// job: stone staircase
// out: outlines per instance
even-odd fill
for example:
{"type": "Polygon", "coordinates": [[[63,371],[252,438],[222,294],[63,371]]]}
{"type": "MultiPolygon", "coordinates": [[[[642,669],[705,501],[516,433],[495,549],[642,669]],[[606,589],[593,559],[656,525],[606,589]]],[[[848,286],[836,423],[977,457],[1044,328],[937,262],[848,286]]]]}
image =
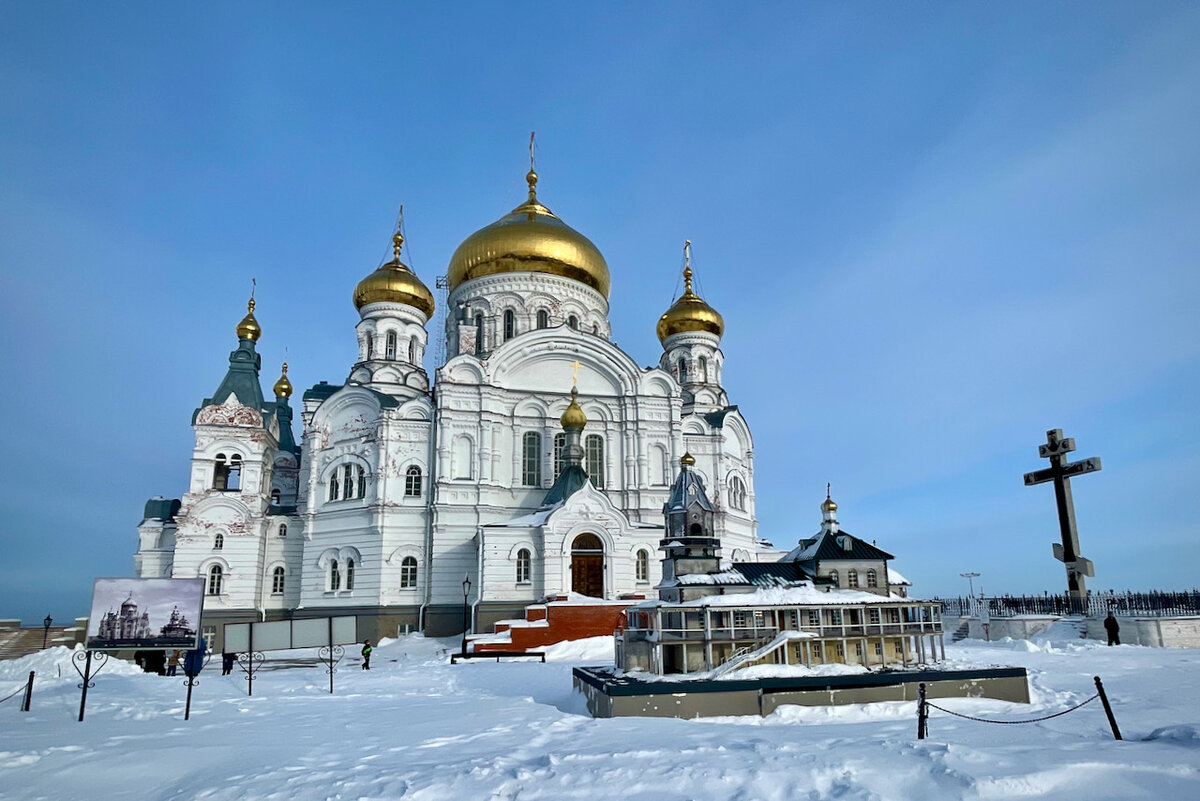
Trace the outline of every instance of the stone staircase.
{"type": "MultiPolygon", "coordinates": [[[[0,661],[16,659],[42,650],[43,639],[46,631],[41,626],[34,628],[0,628],[0,661]]],[[[56,638],[61,636],[67,627],[51,627],[47,641],[48,646],[56,645],[56,638]]]]}
{"type": "Polygon", "coordinates": [[[626,608],[644,600],[643,595],[611,601],[574,595],[560,595],[547,602],[526,606],[524,618],[497,621],[491,634],[468,635],[469,649],[476,653],[485,653],[489,651],[525,651],[565,641],[612,635],[621,623],[626,608]]]}
{"type": "Polygon", "coordinates": [[[952,643],[956,643],[969,637],[969,620],[964,620],[950,636],[950,640],[952,643]]]}

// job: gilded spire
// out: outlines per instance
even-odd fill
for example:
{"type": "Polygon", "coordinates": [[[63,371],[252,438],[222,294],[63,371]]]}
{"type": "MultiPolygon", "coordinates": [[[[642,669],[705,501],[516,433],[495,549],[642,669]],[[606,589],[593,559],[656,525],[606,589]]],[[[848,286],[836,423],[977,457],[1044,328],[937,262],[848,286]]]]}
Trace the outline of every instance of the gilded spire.
{"type": "Polygon", "coordinates": [[[587,423],[587,419],[586,415],[578,403],[578,391],[577,386],[573,386],[571,392],[571,402],[561,417],[560,421],[563,429],[583,429],[587,423]]]}
{"type": "Polygon", "coordinates": [[[252,278],[252,293],[247,305],[247,313],[244,318],[240,321],[235,330],[239,340],[249,340],[255,342],[260,338],[262,331],[260,326],[254,315],[254,311],[256,306],[256,302],[253,296],[256,283],[252,278]]]}
{"type": "Polygon", "coordinates": [[[666,339],[675,334],[686,332],[707,332],[719,337],[723,334],[724,323],[720,314],[694,292],[693,285],[693,271],[691,265],[691,240],[685,240],[684,254],[685,262],[683,273],[685,285],[684,291],[666,312],[661,316],[657,326],[658,338],[665,344],[666,339]]]}
{"type": "Polygon", "coordinates": [[[281,375],[277,382],[274,384],[273,391],[276,397],[289,398],[293,392],[293,387],[287,375],[288,369],[287,361],[282,363],[281,375]]]}
{"type": "Polygon", "coordinates": [[[397,265],[401,265],[401,254],[404,237],[402,233],[403,204],[401,204],[399,210],[398,218],[395,232],[392,239],[393,243],[393,263],[397,265]]]}
{"type": "Polygon", "coordinates": [[[836,502],[832,501],[830,493],[831,489],[831,485],[827,482],[827,495],[825,501],[822,502],[821,507],[822,512],[831,512],[836,511],[838,507],[836,502]]]}
{"type": "Polygon", "coordinates": [[[683,274],[685,285],[684,296],[694,296],[692,285],[692,279],[693,273],[690,262],[691,260],[691,244],[690,240],[685,240],[685,246],[684,250],[685,258],[685,267],[683,274]]]}
{"type": "Polygon", "coordinates": [[[526,176],[529,194],[528,204],[537,204],[536,189],[536,185],[538,181],[538,175],[535,170],[535,132],[531,132],[529,146],[529,155],[530,169],[526,176]]]}

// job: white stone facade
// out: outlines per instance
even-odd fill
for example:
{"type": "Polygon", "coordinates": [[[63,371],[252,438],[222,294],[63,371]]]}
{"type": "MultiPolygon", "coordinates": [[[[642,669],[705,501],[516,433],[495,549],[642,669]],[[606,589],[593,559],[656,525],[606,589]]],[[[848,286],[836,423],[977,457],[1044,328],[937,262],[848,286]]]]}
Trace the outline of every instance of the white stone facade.
{"type": "MultiPolygon", "coordinates": [[[[298,408],[303,434],[295,451],[278,425],[288,397],[254,401],[233,395],[196,411],[192,479],[175,520],[144,519],[136,561],[140,575],[205,576],[219,566],[222,584],[206,597],[205,622],[290,615],[353,614],[378,619],[377,634],[388,636],[404,625],[443,634],[461,629],[464,576],[472,581],[468,599],[477,629],[552,594],[580,590],[572,544],[587,533],[600,541],[599,581],[589,586],[604,598],[647,592],[659,581],[663,507],[683,452],[690,452],[719,512],[715,523],[727,557],[750,562],[759,557],[754,510],[753,441],[745,419],[721,385],[724,358],[717,335],[703,332],[676,333],[666,340],[660,368],[641,368],[611,340],[607,298],[583,283],[545,272],[513,272],[465,280],[446,300],[446,358],[431,383],[422,365],[428,340],[426,315],[408,304],[375,302],[360,307],[356,360],[344,385],[320,383],[305,392],[298,408]],[[543,504],[556,478],[556,438],[577,372],[579,402],[589,421],[580,438],[591,483],[552,509],[543,504]],[[218,454],[240,459],[241,482],[238,490],[214,488],[218,454]]],[[[253,342],[241,341],[239,349],[254,354],[253,342]]]]}

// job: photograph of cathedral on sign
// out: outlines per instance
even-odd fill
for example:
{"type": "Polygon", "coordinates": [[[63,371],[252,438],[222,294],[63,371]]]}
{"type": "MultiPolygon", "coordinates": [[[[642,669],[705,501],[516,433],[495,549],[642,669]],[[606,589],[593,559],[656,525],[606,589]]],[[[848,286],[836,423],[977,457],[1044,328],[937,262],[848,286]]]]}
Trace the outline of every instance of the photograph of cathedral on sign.
{"type": "Polygon", "coordinates": [[[86,647],[90,650],[121,649],[193,649],[198,647],[204,583],[202,579],[170,579],[100,578],[95,581],[87,634],[86,647]]]}

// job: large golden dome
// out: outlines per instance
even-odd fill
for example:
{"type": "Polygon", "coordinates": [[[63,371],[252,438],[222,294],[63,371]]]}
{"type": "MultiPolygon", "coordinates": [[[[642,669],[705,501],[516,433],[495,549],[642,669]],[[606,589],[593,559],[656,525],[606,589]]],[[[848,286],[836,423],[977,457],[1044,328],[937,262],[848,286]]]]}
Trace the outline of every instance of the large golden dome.
{"type": "Polygon", "coordinates": [[[400,261],[400,253],[403,241],[402,235],[398,230],[393,238],[394,259],[385,264],[360,281],[355,289],[353,297],[356,308],[360,309],[367,304],[379,302],[389,302],[409,305],[423,312],[427,319],[432,318],[435,305],[432,293],[410,268],[400,261]]]}
{"type": "Polygon", "coordinates": [[[698,331],[710,332],[720,338],[724,329],[723,319],[720,314],[702,299],[694,293],[692,286],[692,271],[689,263],[684,269],[685,291],[661,317],[657,325],[657,336],[664,345],[667,338],[678,333],[698,331]]]}
{"type": "Polygon", "coordinates": [[[529,187],[529,200],[501,219],[475,232],[460,244],[452,256],[447,271],[450,292],[465,281],[489,275],[520,272],[541,272],[565,277],[584,283],[608,298],[610,291],[610,274],[604,258],[594,244],[584,236],[567,225],[536,199],[537,174],[531,170],[526,176],[529,187]]]}

